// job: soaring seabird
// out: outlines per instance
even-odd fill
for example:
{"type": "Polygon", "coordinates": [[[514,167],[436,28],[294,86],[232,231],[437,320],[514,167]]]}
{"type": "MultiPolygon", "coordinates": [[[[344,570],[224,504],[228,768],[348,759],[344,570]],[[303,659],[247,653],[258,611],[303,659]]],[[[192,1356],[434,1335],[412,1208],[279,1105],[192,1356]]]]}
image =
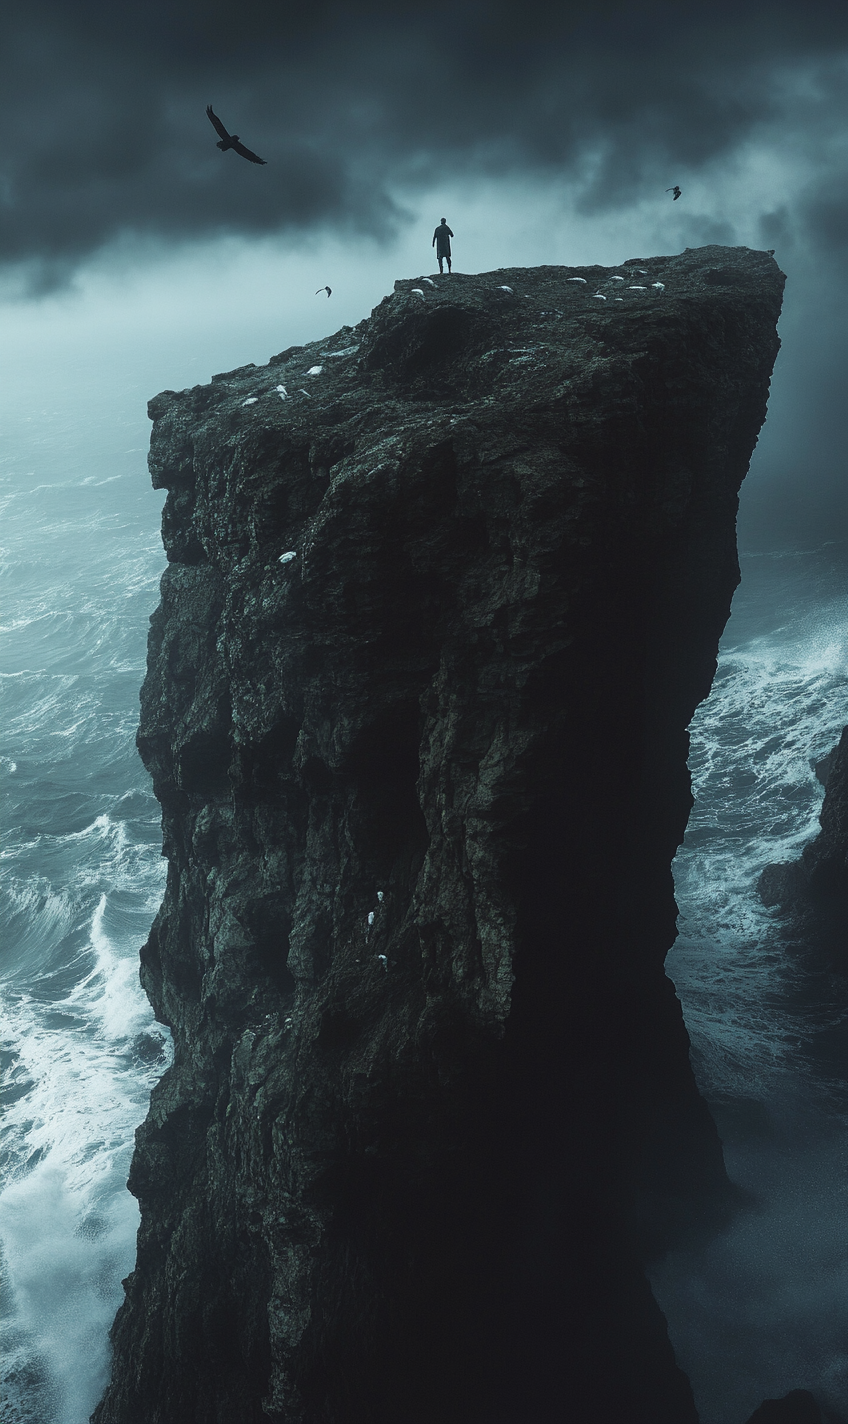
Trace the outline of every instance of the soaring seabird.
{"type": "Polygon", "coordinates": [[[672,186],[674,187],[664,190],[667,192],[672,192],[674,196],[673,197],[673,201],[676,201],[681,195],[681,188],[677,185],[672,186]]]}
{"type": "Polygon", "coordinates": [[[230,135],[219,118],[214,114],[211,105],[207,105],[206,111],[210,121],[220,136],[220,140],[216,146],[223,151],[232,149],[247,160],[257,164],[263,164],[267,163],[241,143],[237,134],[230,135]]]}
{"type": "Polygon", "coordinates": [[[318,295],[321,291],[326,291],[328,298],[332,295],[332,289],[327,285],[316,290],[315,294],[318,295]]]}

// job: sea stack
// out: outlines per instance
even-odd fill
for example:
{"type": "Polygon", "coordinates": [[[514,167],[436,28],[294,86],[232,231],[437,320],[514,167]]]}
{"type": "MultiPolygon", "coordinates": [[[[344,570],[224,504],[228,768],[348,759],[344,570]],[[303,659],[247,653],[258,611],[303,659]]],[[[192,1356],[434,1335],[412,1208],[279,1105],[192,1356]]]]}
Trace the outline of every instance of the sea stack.
{"type": "Polygon", "coordinates": [[[680,1007],[662,966],[676,930],[671,862],[690,811],[687,722],[709,690],[737,576],[736,497],[765,415],[784,277],[765,252],[709,247],[632,262],[644,274],[627,286],[628,267],[509,269],[437,282],[402,281],[360,326],[151,402],[153,481],[168,490],[162,529],[169,562],[151,629],[138,744],[162,807],[168,890],[142,954],[142,980],[176,1054],[139,1129],[129,1184],[142,1209],[137,1261],[113,1330],[113,1371],[96,1424],[507,1424],[696,1424],[696,1408],[643,1272],[647,1259],[724,1221],[735,1203],[714,1124],[694,1084],[680,1007]]]}

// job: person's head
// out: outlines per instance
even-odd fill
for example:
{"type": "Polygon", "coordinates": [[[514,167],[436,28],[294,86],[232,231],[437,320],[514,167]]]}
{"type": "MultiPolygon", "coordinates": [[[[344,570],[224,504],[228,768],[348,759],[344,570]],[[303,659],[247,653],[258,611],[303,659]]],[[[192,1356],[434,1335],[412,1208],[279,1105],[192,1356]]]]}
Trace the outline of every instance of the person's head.
{"type": "Polygon", "coordinates": [[[441,225],[447,225],[446,220],[444,217],[440,219],[441,225]]]}

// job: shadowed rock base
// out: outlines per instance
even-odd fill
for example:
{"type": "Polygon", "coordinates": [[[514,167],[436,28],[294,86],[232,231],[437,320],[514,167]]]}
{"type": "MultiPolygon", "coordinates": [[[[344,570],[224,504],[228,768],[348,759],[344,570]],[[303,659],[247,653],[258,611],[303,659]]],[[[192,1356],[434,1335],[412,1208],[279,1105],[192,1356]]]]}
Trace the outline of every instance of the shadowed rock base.
{"type": "Polygon", "coordinates": [[[151,403],[153,483],[169,490],[162,527],[170,562],[152,624],[138,744],[162,805],[168,891],[142,955],[143,983],[176,1048],[138,1137],[129,1185],[142,1207],[137,1264],[113,1330],[114,1366],[96,1424],[554,1424],[696,1424],[695,1404],[642,1271],[645,1258],[725,1221],[733,1203],[716,1131],[692,1079],[681,1010],[662,966],[676,929],[670,864],[690,811],[686,725],[714,675],[717,644],[738,578],[734,531],[737,496],[765,411],[783,277],[765,253],[709,248],[635,263],[623,301],[605,269],[542,268],[447,279],[421,296],[405,281],[357,328],[151,403]]]}

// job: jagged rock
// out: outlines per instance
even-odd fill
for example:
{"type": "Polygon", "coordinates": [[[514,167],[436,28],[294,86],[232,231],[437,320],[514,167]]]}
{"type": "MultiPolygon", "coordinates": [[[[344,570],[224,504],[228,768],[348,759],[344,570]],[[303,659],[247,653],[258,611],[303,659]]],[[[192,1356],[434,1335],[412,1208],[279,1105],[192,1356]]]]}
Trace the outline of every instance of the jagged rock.
{"type": "Polygon", "coordinates": [[[676,931],[670,864],[690,811],[686,724],[709,689],[738,571],[733,534],[738,491],[765,412],[783,278],[766,254],[713,247],[649,260],[622,302],[592,300],[607,270],[545,268],[446,278],[422,297],[403,281],[360,327],[151,402],[153,483],[169,490],[162,531],[171,562],[152,624],[138,744],[161,802],[169,886],[142,957],[143,982],[176,1050],[138,1135],[129,1186],[142,1206],[138,1259],[113,1331],[114,1366],[97,1424],[524,1424],[576,1418],[643,1424],[695,1424],[695,1407],[641,1268],[646,1257],[727,1216],[732,1199],[717,1135],[689,1070],[687,1032],[662,963],[676,931]]]}
{"type": "Polygon", "coordinates": [[[829,898],[839,899],[848,904],[848,727],[846,727],[836,748],[817,764],[816,769],[825,786],[825,796],[820,817],[821,833],[805,847],[797,861],[771,864],[765,867],[758,882],[760,896],[766,905],[790,905],[800,899],[814,901],[829,898]]]}
{"type": "Polygon", "coordinates": [[[800,1389],[792,1391],[781,1399],[765,1399],[750,1417],[746,1424],[822,1424],[822,1413],[814,1397],[809,1391],[800,1389]]]}

